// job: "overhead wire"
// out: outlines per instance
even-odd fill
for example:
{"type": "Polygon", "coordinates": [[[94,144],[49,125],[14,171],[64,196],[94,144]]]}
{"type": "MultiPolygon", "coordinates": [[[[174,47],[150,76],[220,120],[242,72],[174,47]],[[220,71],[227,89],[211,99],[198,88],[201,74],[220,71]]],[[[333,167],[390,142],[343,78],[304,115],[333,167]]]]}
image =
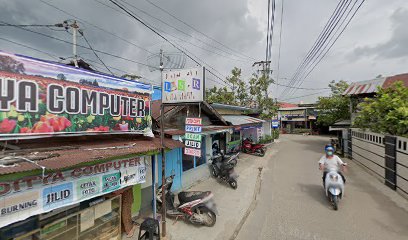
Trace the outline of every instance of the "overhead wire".
{"type": "Polygon", "coordinates": [[[355,1],[354,4],[349,10],[346,16],[347,17],[342,18],[352,2],[352,0],[349,1],[347,1],[347,5],[345,6],[344,10],[339,16],[336,20],[336,22],[334,26],[330,30],[326,36],[325,40],[324,41],[321,45],[319,45],[318,49],[319,50],[314,52],[305,66],[298,76],[297,81],[294,82],[294,86],[295,85],[299,83],[302,84],[302,78],[305,74],[310,66],[313,65],[327,47],[330,42],[337,33],[338,31],[341,27],[354,7],[358,0],[355,1]],[[333,33],[334,29],[336,29],[337,30],[333,33]]]}
{"type": "Polygon", "coordinates": [[[80,22],[82,22],[97,29],[115,37],[143,51],[153,54],[153,53],[149,51],[149,50],[134,43],[114,33],[109,31],[90,22],[82,18],[76,16],[48,2],[43,0],[38,0],[41,2],[65,14],[74,18],[80,22]]]}
{"type": "Polygon", "coordinates": [[[180,22],[187,26],[191,29],[195,31],[208,39],[213,41],[217,43],[230,51],[249,59],[253,60],[257,60],[256,59],[252,57],[239,52],[224,44],[215,39],[199,30],[190,24],[182,20],[170,12],[154,3],[149,0],[144,0],[147,2],[158,9],[175,19],[180,22]]]}
{"type": "MultiPolygon", "coordinates": [[[[145,22],[145,21],[138,17],[130,10],[113,0],[108,0],[112,3],[128,14],[131,17],[149,29],[157,35],[159,36],[171,45],[180,51],[197,64],[201,66],[202,64],[199,62],[193,57],[190,55],[193,55],[190,51],[188,55],[186,49],[183,50],[182,47],[178,46],[162,34],[156,29],[145,22]]],[[[229,83],[224,80],[208,69],[206,69],[207,71],[225,83],[225,84],[230,85],[229,83]]],[[[204,62],[204,61],[200,59],[203,63],[215,71],[219,72],[209,65],[204,62]]]]}
{"type": "Polygon", "coordinates": [[[1,37],[0,36],[0,40],[1,40],[12,43],[16,45],[17,45],[33,50],[41,53],[51,57],[58,60],[62,60],[58,56],[44,51],[39,49],[34,48],[29,46],[12,40],[1,37]]]}
{"type": "MultiPolygon", "coordinates": [[[[283,26],[284,8],[284,0],[282,0],[281,3],[281,18],[280,25],[279,42],[278,53],[277,70],[277,74],[276,83],[279,84],[280,72],[280,62],[281,54],[282,36],[283,26]]],[[[279,90],[279,86],[278,84],[276,91],[277,93],[279,90]]]]}
{"type": "Polygon", "coordinates": [[[88,40],[85,36],[82,30],[80,31],[79,32],[84,39],[88,45],[89,47],[92,51],[96,57],[109,72],[113,75],[114,75],[113,73],[103,61],[98,55],[93,48],[88,40]]]}
{"type": "Polygon", "coordinates": [[[286,101],[296,99],[305,97],[312,96],[324,93],[328,93],[327,92],[332,90],[325,90],[327,91],[322,91],[310,94],[300,96],[294,97],[283,99],[279,100],[282,101],[286,101]]]}
{"type": "MultiPolygon", "coordinates": [[[[159,18],[147,12],[124,0],[120,0],[122,2],[129,6],[150,17],[175,30],[187,36],[200,42],[205,45],[218,50],[224,53],[240,58],[243,58],[241,57],[226,51],[221,48],[212,45],[195,36],[188,33],[175,27],[159,18]]],[[[193,45],[207,51],[214,53],[218,55],[232,60],[239,61],[247,62],[250,60],[243,60],[232,58],[228,56],[218,53],[219,52],[209,50],[205,48],[203,48],[197,45],[193,45]]],[[[191,44],[193,44],[188,41],[184,40],[186,42],[191,44]]]]}
{"type": "MultiPolygon", "coordinates": [[[[317,38],[312,46],[297,68],[295,72],[289,85],[293,85],[297,79],[298,75],[301,73],[302,69],[306,64],[312,54],[316,51],[317,47],[322,41],[331,27],[335,18],[337,18],[338,15],[342,9],[346,0],[343,0],[339,1],[335,9],[317,38]]],[[[289,89],[285,88],[281,94],[280,96],[288,92],[289,89]]]]}
{"type": "MultiPolygon", "coordinates": [[[[130,59],[123,57],[107,52],[96,49],[93,50],[97,52],[106,55],[120,59],[130,62],[149,67],[159,69],[158,67],[149,65],[144,63],[140,62],[130,59]]],[[[22,27],[15,26],[11,25],[7,25],[10,26],[15,27],[23,30],[29,32],[34,33],[38,35],[52,39],[58,41],[71,45],[74,43],[69,42],[69,41],[52,36],[39,32],[33,31],[33,30],[22,27]]],[[[76,46],[79,47],[90,50],[92,49],[88,47],[77,43],[76,46]]],[[[5,25],[9,24],[5,22],[0,20],[0,23],[7,24],[5,25]]]]}

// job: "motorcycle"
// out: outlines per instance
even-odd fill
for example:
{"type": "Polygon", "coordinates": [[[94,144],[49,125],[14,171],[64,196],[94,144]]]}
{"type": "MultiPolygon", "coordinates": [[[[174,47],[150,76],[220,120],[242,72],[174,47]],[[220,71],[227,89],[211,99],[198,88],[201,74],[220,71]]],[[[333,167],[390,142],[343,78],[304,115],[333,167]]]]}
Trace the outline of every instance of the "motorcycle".
{"type": "Polygon", "coordinates": [[[210,171],[212,176],[216,178],[219,178],[224,181],[228,183],[233,189],[237,189],[237,181],[238,175],[235,173],[234,168],[236,166],[239,153],[233,154],[235,155],[225,155],[222,153],[219,155],[215,156],[209,160],[210,166],[210,171]]]}
{"type": "Polygon", "coordinates": [[[266,151],[266,147],[262,144],[253,144],[253,143],[250,139],[246,138],[248,139],[243,140],[242,147],[242,152],[259,156],[263,157],[265,155],[266,151]]]}
{"type": "MultiPolygon", "coordinates": [[[[165,193],[166,215],[169,217],[173,217],[177,219],[182,218],[187,220],[193,224],[199,225],[203,225],[209,227],[215,226],[216,220],[216,215],[217,211],[216,206],[213,200],[213,194],[209,191],[187,191],[189,192],[183,191],[178,194],[179,205],[175,205],[175,196],[170,190],[172,186],[174,178],[174,174],[166,178],[165,189],[165,193]]],[[[158,213],[160,212],[162,207],[162,189],[163,188],[159,187],[156,192],[157,200],[156,199],[158,213]]]]}
{"type": "MultiPolygon", "coordinates": [[[[334,210],[338,210],[338,208],[339,200],[343,197],[344,193],[344,182],[342,177],[339,173],[337,169],[328,169],[328,171],[325,178],[324,185],[325,192],[326,196],[331,203],[333,207],[334,210]]],[[[346,166],[346,164],[343,165],[346,166]]]]}

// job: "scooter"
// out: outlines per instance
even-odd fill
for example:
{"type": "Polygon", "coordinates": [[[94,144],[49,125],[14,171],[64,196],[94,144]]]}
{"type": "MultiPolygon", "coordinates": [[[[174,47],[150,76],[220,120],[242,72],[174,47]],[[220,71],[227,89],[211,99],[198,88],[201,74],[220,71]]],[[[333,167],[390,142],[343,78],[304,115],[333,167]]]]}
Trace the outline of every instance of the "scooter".
{"type": "Polygon", "coordinates": [[[225,155],[221,154],[221,156],[216,156],[212,158],[209,160],[210,166],[210,171],[212,176],[216,178],[218,178],[228,183],[233,189],[237,189],[237,180],[238,176],[234,170],[235,165],[236,166],[239,153],[237,153],[233,155],[225,155]]]}
{"type": "Polygon", "coordinates": [[[234,168],[237,164],[237,159],[239,159],[239,152],[232,153],[226,154],[225,155],[223,150],[222,149],[221,152],[214,153],[214,154],[210,160],[210,161],[221,162],[225,162],[226,160],[233,164],[234,166],[234,168]]]}
{"type": "Polygon", "coordinates": [[[263,157],[265,155],[266,151],[266,147],[262,144],[253,144],[253,143],[250,139],[246,138],[248,139],[244,139],[242,145],[242,152],[259,156],[263,157]]]}
{"type": "MultiPolygon", "coordinates": [[[[344,182],[342,176],[339,174],[337,169],[328,169],[328,171],[325,178],[324,185],[326,195],[328,199],[331,203],[333,207],[334,210],[338,210],[338,207],[339,201],[344,195],[344,182]]],[[[346,164],[343,165],[346,166],[346,164]]]]}
{"type": "MultiPolygon", "coordinates": [[[[180,204],[178,205],[175,204],[175,196],[170,190],[172,186],[174,178],[174,174],[166,178],[165,189],[166,211],[167,217],[173,217],[177,219],[181,218],[186,220],[194,224],[198,225],[202,225],[210,227],[214,226],[216,222],[216,215],[217,211],[216,206],[213,200],[213,194],[209,191],[201,192],[203,191],[190,191],[188,192],[184,191],[179,193],[178,197],[180,204]]],[[[162,207],[162,189],[163,188],[159,187],[156,192],[157,200],[156,199],[158,213],[160,212],[162,207]]]]}

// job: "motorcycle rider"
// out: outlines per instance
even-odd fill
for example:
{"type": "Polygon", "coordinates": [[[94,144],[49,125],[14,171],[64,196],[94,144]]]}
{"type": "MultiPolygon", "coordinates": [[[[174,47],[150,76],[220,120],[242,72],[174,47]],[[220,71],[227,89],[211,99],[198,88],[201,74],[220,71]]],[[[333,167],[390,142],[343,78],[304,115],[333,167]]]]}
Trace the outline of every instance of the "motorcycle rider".
{"type": "Polygon", "coordinates": [[[345,184],[346,180],[342,172],[343,171],[344,173],[347,169],[346,170],[346,165],[338,156],[334,154],[334,147],[331,145],[326,145],[325,148],[325,155],[322,156],[318,163],[319,163],[319,169],[323,171],[323,185],[325,185],[325,179],[329,169],[337,169],[338,173],[340,174],[345,184]]]}

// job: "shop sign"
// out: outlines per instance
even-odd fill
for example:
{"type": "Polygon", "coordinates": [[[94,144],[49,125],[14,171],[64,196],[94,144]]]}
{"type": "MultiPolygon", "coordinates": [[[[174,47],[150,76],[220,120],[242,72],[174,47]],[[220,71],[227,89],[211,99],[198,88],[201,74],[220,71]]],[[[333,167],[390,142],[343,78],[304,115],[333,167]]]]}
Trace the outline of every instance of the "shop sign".
{"type": "Polygon", "coordinates": [[[272,120],[272,127],[274,128],[278,128],[279,126],[279,120],[272,120]]]}
{"type": "Polygon", "coordinates": [[[151,85],[119,78],[56,63],[47,62],[27,57],[0,52],[0,140],[17,139],[37,137],[48,137],[54,135],[86,135],[98,133],[136,133],[141,134],[151,129],[150,103],[152,90],[151,85]]]}
{"type": "Polygon", "coordinates": [[[187,132],[200,133],[202,132],[202,128],[203,127],[199,126],[186,125],[185,127],[185,131],[187,132]]]}
{"type": "Polygon", "coordinates": [[[200,141],[201,142],[202,135],[201,134],[191,133],[186,133],[185,135],[185,139],[190,140],[196,141],[200,141]]]}
{"type": "Polygon", "coordinates": [[[190,140],[186,140],[185,142],[185,146],[188,147],[196,148],[201,149],[201,142],[198,142],[190,140]]]}
{"type": "Polygon", "coordinates": [[[198,122],[199,123],[201,124],[202,120],[201,118],[186,118],[186,124],[185,129],[186,133],[185,140],[185,146],[184,154],[197,157],[201,157],[201,138],[202,126],[199,126],[198,122]],[[194,125],[187,125],[189,124],[193,123],[192,124],[194,125]]]}
{"type": "Polygon", "coordinates": [[[80,167],[66,171],[58,171],[40,176],[31,176],[7,182],[0,182],[0,222],[0,228],[7,225],[27,218],[31,216],[43,213],[59,208],[74,204],[129,186],[145,182],[146,169],[143,156],[138,158],[126,159],[112,161],[89,166],[80,167]]]}
{"type": "Polygon", "coordinates": [[[184,154],[185,153],[187,155],[199,157],[201,157],[201,149],[185,148],[184,154]]]}
{"type": "Polygon", "coordinates": [[[164,104],[169,103],[175,103],[198,102],[202,102],[204,99],[204,69],[201,67],[197,68],[176,70],[172,70],[164,71],[163,74],[164,79],[162,89],[162,100],[164,104]]]}
{"type": "Polygon", "coordinates": [[[201,127],[202,123],[202,118],[186,118],[185,124],[188,125],[200,125],[201,127]]]}

